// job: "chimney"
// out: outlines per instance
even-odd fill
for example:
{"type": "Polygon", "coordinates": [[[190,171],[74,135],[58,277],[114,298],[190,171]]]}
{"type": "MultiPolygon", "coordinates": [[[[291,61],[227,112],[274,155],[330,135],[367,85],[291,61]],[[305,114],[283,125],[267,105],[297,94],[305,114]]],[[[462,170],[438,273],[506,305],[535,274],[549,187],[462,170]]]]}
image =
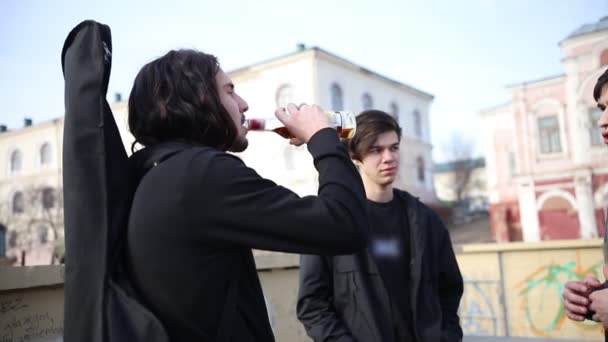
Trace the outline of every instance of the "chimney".
{"type": "Polygon", "coordinates": [[[27,127],[32,126],[33,120],[30,118],[26,118],[28,117],[24,118],[24,127],[27,127]]]}
{"type": "Polygon", "coordinates": [[[5,124],[1,124],[0,127],[0,133],[8,132],[7,131],[7,126],[5,124]]]}
{"type": "Polygon", "coordinates": [[[306,45],[303,43],[298,43],[297,46],[297,51],[300,52],[306,50],[306,45]]]}
{"type": "Polygon", "coordinates": [[[114,95],[114,101],[117,102],[122,102],[122,94],[120,92],[116,92],[114,95]]]}

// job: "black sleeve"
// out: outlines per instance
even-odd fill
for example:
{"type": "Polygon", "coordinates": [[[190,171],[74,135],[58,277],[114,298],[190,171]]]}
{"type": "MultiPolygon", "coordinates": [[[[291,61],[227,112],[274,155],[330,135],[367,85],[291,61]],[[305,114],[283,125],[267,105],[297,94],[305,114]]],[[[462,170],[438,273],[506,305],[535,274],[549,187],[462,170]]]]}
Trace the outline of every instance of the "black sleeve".
{"type": "Polygon", "coordinates": [[[442,312],[442,321],[441,342],[458,342],[462,340],[463,334],[460,326],[458,314],[458,309],[463,292],[463,279],[461,275],[450,238],[449,233],[439,218],[433,213],[431,216],[435,222],[433,224],[440,228],[439,262],[440,267],[439,274],[439,295],[442,312]]]}
{"type": "Polygon", "coordinates": [[[327,128],[316,133],[309,141],[308,148],[313,157],[315,166],[319,173],[319,185],[318,196],[301,197],[289,190],[261,177],[236,157],[228,154],[220,154],[213,158],[206,170],[194,170],[203,174],[200,184],[194,186],[194,197],[186,201],[191,207],[195,219],[204,227],[201,231],[206,240],[230,243],[258,249],[308,254],[346,254],[354,252],[364,246],[366,225],[365,194],[361,179],[346,150],[339,140],[334,130],[327,128]]]}
{"type": "Polygon", "coordinates": [[[336,312],[332,302],[333,294],[333,275],[332,270],[326,258],[321,256],[313,255],[302,255],[300,265],[300,281],[297,305],[297,316],[304,326],[308,336],[315,341],[323,341],[350,342],[355,341],[349,330],[344,324],[341,318],[336,312]]]}

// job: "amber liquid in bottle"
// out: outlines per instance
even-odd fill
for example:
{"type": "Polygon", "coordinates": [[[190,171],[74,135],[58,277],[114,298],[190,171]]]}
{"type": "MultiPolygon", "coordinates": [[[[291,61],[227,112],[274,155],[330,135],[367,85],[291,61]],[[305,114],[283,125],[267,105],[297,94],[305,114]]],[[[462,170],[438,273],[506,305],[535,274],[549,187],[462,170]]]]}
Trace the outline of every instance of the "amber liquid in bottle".
{"type": "MultiPolygon", "coordinates": [[[[282,137],[286,139],[290,139],[295,137],[289,131],[286,127],[282,126],[283,127],[278,127],[272,130],[274,132],[278,134],[282,137]]],[[[343,129],[341,127],[337,127],[336,130],[338,134],[341,139],[348,139],[352,130],[351,128],[343,129]]]]}

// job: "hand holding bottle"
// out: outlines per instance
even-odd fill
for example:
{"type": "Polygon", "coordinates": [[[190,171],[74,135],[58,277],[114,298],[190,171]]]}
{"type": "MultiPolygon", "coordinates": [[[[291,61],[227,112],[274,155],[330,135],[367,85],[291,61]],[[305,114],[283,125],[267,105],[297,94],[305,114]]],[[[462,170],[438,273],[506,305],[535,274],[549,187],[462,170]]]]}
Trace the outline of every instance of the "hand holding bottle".
{"type": "Polygon", "coordinates": [[[308,141],[312,135],[322,128],[329,127],[335,129],[341,139],[351,139],[354,135],[356,131],[356,119],[353,113],[348,111],[325,111],[326,118],[329,122],[329,126],[325,126],[325,120],[318,118],[314,119],[322,109],[317,105],[311,106],[304,104],[299,107],[292,105],[289,115],[284,108],[278,108],[275,112],[276,118],[249,118],[244,121],[244,126],[250,131],[266,131],[273,132],[290,141],[294,145],[300,145],[308,141]],[[303,136],[296,136],[284,122],[283,120],[289,120],[290,126],[297,125],[304,125],[298,132],[305,132],[310,131],[303,136]]]}
{"type": "Polygon", "coordinates": [[[293,138],[290,138],[290,144],[298,146],[308,142],[309,140],[315,133],[324,128],[331,127],[330,121],[328,116],[319,105],[313,105],[303,104],[298,107],[295,104],[291,103],[286,107],[290,114],[287,114],[284,108],[278,108],[275,112],[276,117],[284,124],[286,129],[290,132],[293,138]]]}

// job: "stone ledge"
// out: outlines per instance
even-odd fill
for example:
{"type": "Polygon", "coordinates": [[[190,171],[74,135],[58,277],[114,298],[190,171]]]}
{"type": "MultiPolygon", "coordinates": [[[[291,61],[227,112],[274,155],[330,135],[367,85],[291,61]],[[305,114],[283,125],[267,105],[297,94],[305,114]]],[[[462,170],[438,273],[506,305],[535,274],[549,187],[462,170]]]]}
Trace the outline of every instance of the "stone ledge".
{"type": "Polygon", "coordinates": [[[10,267],[0,267],[0,291],[5,291],[58,285],[62,285],[65,280],[64,266],[60,265],[50,265],[48,266],[32,266],[10,267]]]}
{"type": "Polygon", "coordinates": [[[582,248],[601,248],[603,241],[602,239],[590,239],[586,240],[559,240],[536,242],[520,242],[498,243],[474,244],[456,245],[454,248],[456,254],[495,252],[525,251],[561,249],[582,248]]]}

